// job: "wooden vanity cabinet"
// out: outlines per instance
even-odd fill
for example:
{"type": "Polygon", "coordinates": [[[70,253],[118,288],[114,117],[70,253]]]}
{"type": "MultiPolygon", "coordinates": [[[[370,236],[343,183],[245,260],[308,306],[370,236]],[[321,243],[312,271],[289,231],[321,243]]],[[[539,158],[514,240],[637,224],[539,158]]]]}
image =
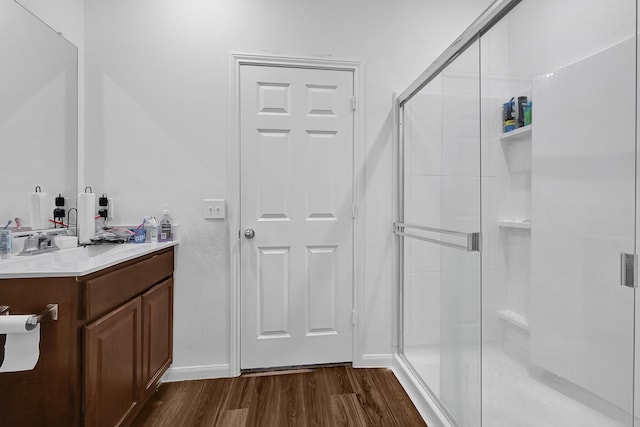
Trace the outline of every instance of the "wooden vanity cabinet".
{"type": "Polygon", "coordinates": [[[89,427],[126,426],[131,422],[143,404],[154,391],[159,380],[172,361],[173,261],[173,251],[168,251],[141,260],[132,264],[83,279],[87,322],[84,328],[84,341],[85,345],[83,373],[84,383],[84,426],[89,427]]]}
{"type": "Polygon", "coordinates": [[[55,322],[46,322],[41,325],[41,339],[40,358],[33,371],[0,374],[0,425],[21,426],[45,425],[50,426],[128,426],[154,391],[161,377],[172,362],[173,288],[174,251],[172,247],[84,276],[69,278],[43,279],[0,279],[0,301],[10,304],[14,313],[27,313],[49,303],[59,303],[60,319],[55,322]],[[15,396],[5,390],[17,390],[20,394],[15,396]]]}
{"type": "Polygon", "coordinates": [[[85,352],[84,371],[84,426],[117,426],[130,424],[141,406],[155,390],[161,376],[168,368],[172,360],[172,325],[173,279],[169,278],[97,320],[86,325],[84,329],[85,352]]]}
{"type": "Polygon", "coordinates": [[[84,327],[84,334],[85,349],[84,356],[84,426],[114,426],[121,425],[128,419],[134,416],[141,401],[142,348],[141,325],[141,299],[138,297],[84,327]]]}

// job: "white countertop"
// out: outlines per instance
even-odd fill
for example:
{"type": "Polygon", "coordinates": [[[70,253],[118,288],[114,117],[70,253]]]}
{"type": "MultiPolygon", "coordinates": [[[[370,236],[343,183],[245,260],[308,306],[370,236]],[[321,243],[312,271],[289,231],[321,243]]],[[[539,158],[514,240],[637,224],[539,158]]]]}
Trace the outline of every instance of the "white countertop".
{"type": "Polygon", "coordinates": [[[80,247],[26,256],[14,256],[8,259],[0,259],[0,279],[18,278],[63,277],[83,276],[120,263],[163,249],[175,246],[179,242],[165,242],[161,243],[142,243],[106,244],[80,247]]]}

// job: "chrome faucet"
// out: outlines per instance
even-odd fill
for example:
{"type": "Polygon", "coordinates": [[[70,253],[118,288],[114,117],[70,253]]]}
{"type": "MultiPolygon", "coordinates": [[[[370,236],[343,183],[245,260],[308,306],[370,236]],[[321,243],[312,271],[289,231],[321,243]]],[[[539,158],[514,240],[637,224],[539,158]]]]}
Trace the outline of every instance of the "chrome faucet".
{"type": "Polygon", "coordinates": [[[50,236],[46,235],[38,234],[37,238],[38,240],[38,250],[48,249],[48,248],[52,246],[53,242],[50,236]]]}
{"type": "Polygon", "coordinates": [[[54,243],[52,236],[47,234],[38,233],[37,235],[32,234],[28,236],[25,240],[23,250],[17,255],[32,255],[47,252],[54,251],[59,249],[54,243]]]}

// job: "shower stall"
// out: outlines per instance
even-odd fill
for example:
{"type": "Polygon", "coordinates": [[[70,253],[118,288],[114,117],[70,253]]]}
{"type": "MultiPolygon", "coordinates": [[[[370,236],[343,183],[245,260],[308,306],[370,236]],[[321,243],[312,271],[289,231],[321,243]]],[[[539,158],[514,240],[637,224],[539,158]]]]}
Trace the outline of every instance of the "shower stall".
{"type": "Polygon", "coordinates": [[[638,281],[638,149],[638,11],[637,0],[497,0],[397,100],[398,150],[398,215],[393,227],[398,254],[399,306],[399,332],[397,364],[431,426],[444,425],[471,427],[554,426],[640,426],[640,335],[640,308],[636,296],[638,281]]]}

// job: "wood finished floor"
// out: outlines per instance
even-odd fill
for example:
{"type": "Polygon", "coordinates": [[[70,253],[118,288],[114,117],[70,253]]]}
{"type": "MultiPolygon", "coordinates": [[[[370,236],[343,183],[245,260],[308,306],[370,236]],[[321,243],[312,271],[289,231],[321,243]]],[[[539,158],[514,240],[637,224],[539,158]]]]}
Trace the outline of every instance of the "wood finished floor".
{"type": "Polygon", "coordinates": [[[355,369],[346,366],[336,367],[324,367],[263,375],[249,374],[234,378],[178,382],[162,384],[134,422],[133,427],[176,427],[217,426],[244,427],[365,426],[426,426],[419,414],[392,372],[387,369],[355,369]]]}

